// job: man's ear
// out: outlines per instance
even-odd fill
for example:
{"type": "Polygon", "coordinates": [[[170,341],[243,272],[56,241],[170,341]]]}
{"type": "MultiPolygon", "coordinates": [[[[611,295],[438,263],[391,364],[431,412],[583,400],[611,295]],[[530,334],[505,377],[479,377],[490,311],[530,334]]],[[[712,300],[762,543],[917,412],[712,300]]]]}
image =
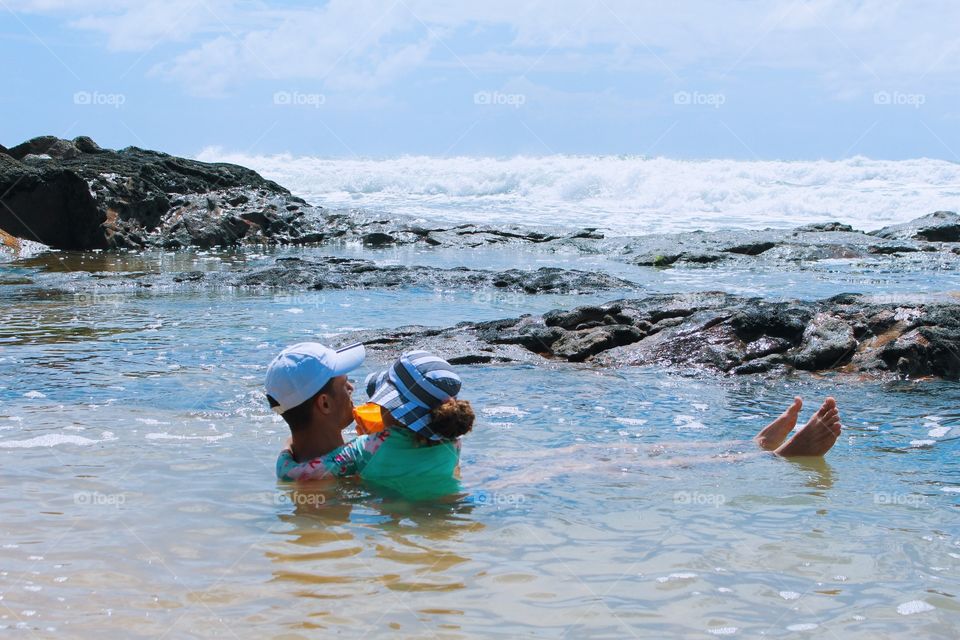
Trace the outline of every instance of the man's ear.
{"type": "Polygon", "coordinates": [[[331,411],[331,406],[330,399],[329,395],[325,393],[321,393],[316,397],[315,404],[315,408],[323,414],[329,414],[331,411]]]}

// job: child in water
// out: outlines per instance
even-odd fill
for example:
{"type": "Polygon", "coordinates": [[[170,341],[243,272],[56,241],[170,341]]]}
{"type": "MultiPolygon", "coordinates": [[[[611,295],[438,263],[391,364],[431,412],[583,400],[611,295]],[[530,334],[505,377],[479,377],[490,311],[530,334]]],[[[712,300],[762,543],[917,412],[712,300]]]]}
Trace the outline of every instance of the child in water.
{"type": "Polygon", "coordinates": [[[370,402],[354,410],[358,435],[356,439],[318,458],[297,461],[289,447],[282,452],[277,463],[277,475],[282,481],[306,480],[357,475],[368,481],[407,493],[424,486],[433,490],[456,491],[459,472],[460,438],[472,429],[475,416],[469,401],[456,399],[461,387],[461,380],[449,363],[425,351],[414,351],[403,354],[386,370],[372,374],[366,378],[366,389],[370,402]]]}

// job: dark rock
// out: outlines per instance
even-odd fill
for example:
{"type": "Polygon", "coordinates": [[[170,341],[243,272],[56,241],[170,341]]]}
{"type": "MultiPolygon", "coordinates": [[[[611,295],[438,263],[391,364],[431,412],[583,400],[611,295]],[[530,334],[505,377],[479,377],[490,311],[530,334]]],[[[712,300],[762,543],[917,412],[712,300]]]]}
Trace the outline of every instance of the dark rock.
{"type": "Polygon", "coordinates": [[[883,238],[901,240],[910,239],[934,242],[960,242],[960,215],[954,212],[944,211],[937,211],[903,224],[888,226],[869,234],[883,238]]]}
{"type": "Polygon", "coordinates": [[[818,313],[808,324],[803,334],[803,339],[798,352],[792,355],[791,360],[796,368],[807,370],[833,369],[850,360],[857,348],[857,341],[851,326],[839,318],[825,313],[818,313]]]}
{"type": "Polygon", "coordinates": [[[788,303],[772,303],[757,301],[754,305],[749,305],[735,313],[731,319],[731,325],[737,336],[744,340],[751,342],[756,340],[763,336],[771,336],[785,339],[796,345],[799,342],[810,320],[812,314],[808,309],[788,303]]]}
{"type": "Polygon", "coordinates": [[[753,242],[735,245],[724,249],[725,252],[754,256],[758,255],[776,246],[776,243],[768,241],[759,241],[757,242],[753,242]]]}
{"type": "Polygon", "coordinates": [[[869,251],[874,254],[884,255],[900,253],[909,253],[918,251],[921,249],[916,245],[909,245],[901,243],[888,243],[881,245],[876,245],[869,248],[869,251]]]}
{"type": "Polygon", "coordinates": [[[531,271],[512,270],[497,272],[463,268],[444,269],[418,266],[380,265],[368,260],[330,257],[313,260],[278,260],[274,266],[249,273],[240,273],[231,277],[229,284],[233,286],[262,286],[278,288],[341,289],[418,287],[461,290],[468,286],[475,289],[496,288],[506,292],[535,294],[548,293],[569,294],[614,289],[636,290],[637,284],[601,273],[547,268],[531,271]]]}
{"type": "Polygon", "coordinates": [[[853,226],[836,222],[828,222],[826,223],[815,223],[802,226],[795,229],[796,232],[809,232],[813,233],[822,232],[854,232],[853,226]]]}
{"type": "Polygon", "coordinates": [[[779,354],[784,352],[793,346],[792,342],[784,338],[765,335],[756,340],[747,344],[744,350],[743,359],[748,360],[763,359],[773,354],[779,354]]]}
{"type": "Polygon", "coordinates": [[[86,181],[72,171],[54,168],[43,170],[28,166],[6,155],[0,155],[0,192],[3,206],[0,206],[0,227],[13,236],[64,249],[106,248],[107,241],[101,229],[108,216],[91,195],[86,181]]]}
{"type": "Polygon", "coordinates": [[[635,258],[629,261],[639,266],[643,266],[666,267],[671,265],[681,258],[682,253],[675,253],[671,254],[646,254],[635,258]]]}
{"type": "Polygon", "coordinates": [[[895,369],[904,375],[915,377],[934,375],[955,379],[960,378],[960,334],[957,330],[938,327],[922,327],[912,330],[896,338],[881,352],[880,357],[890,368],[895,369]]]}
{"type": "Polygon", "coordinates": [[[599,326],[605,324],[605,318],[611,317],[615,314],[619,314],[621,307],[615,304],[608,306],[585,306],[569,311],[556,310],[548,312],[543,315],[544,324],[549,327],[557,327],[569,330],[574,330],[588,324],[599,326]]]}
{"type": "Polygon", "coordinates": [[[41,136],[22,143],[10,149],[7,154],[17,160],[22,160],[28,156],[48,156],[54,159],[66,159],[78,157],[81,153],[71,141],[60,139],[54,136],[41,136]]]}
{"type": "Polygon", "coordinates": [[[585,239],[600,240],[604,238],[604,234],[599,232],[594,228],[588,228],[572,234],[568,237],[571,239],[585,239]]]}
{"type": "Polygon", "coordinates": [[[362,241],[365,246],[372,247],[377,247],[391,245],[396,243],[396,239],[392,235],[379,232],[367,233],[362,237],[362,241]]]}
{"type": "Polygon", "coordinates": [[[770,372],[777,368],[783,367],[785,363],[784,358],[780,355],[770,355],[746,362],[733,368],[730,372],[737,375],[746,375],[770,372]]]}
{"type": "Polygon", "coordinates": [[[233,245],[248,242],[297,242],[323,231],[322,212],[309,207],[311,216],[285,210],[289,202],[303,203],[283,188],[248,169],[234,165],[204,163],[131,147],[118,151],[102,149],[88,137],[79,137],[71,141],[44,135],[16,146],[0,157],[0,191],[5,207],[0,207],[0,226],[16,236],[59,248],[72,249],[138,247],[148,245],[176,248],[193,245],[204,247],[233,245]],[[275,224],[254,224],[243,214],[283,209],[275,224]],[[288,222],[297,219],[296,229],[288,222]],[[32,158],[50,159],[18,162],[32,158]]]}
{"type": "Polygon", "coordinates": [[[581,362],[590,356],[612,348],[634,343],[642,339],[647,334],[639,328],[627,325],[616,324],[603,326],[571,332],[564,332],[551,346],[552,355],[573,362],[581,362]]]}
{"type": "Polygon", "coordinates": [[[79,152],[88,154],[99,153],[104,151],[101,147],[88,136],[77,136],[72,142],[74,146],[79,152]]]}
{"type": "Polygon", "coordinates": [[[713,252],[692,252],[681,254],[680,259],[684,262],[699,264],[708,264],[726,259],[728,257],[721,253],[713,252]]]}
{"type": "Polygon", "coordinates": [[[431,329],[424,334],[410,328],[380,337],[370,347],[391,356],[407,348],[425,348],[474,361],[543,363],[560,361],[587,362],[606,367],[649,365],[697,371],[742,374],[789,372],[792,368],[835,371],[875,376],[903,375],[960,378],[960,304],[920,305],[908,308],[895,304],[876,304],[864,296],[845,295],[815,302],[793,301],[773,304],[716,293],[688,296],[654,296],[532,316],[476,324],[466,323],[444,330],[431,329]],[[856,324],[863,331],[872,326],[884,332],[859,342],[853,334],[856,324]],[[666,307],[685,310],[684,315],[666,315],[656,322],[650,311],[666,307]],[[776,316],[770,323],[758,320],[762,315],[776,316]],[[796,322],[804,322],[798,336],[796,322]]]}

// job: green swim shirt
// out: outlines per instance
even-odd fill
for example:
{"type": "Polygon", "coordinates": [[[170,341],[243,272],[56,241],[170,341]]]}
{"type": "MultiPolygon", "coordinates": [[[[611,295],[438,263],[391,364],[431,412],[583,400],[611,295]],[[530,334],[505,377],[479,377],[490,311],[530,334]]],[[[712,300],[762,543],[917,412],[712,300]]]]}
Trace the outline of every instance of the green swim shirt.
{"type": "Polygon", "coordinates": [[[276,473],[279,479],[285,481],[300,481],[359,475],[362,479],[407,495],[439,495],[455,492],[459,489],[458,470],[461,447],[460,440],[431,445],[424,442],[407,428],[389,428],[379,433],[361,436],[323,456],[298,463],[289,450],[282,451],[277,461],[276,473]]]}

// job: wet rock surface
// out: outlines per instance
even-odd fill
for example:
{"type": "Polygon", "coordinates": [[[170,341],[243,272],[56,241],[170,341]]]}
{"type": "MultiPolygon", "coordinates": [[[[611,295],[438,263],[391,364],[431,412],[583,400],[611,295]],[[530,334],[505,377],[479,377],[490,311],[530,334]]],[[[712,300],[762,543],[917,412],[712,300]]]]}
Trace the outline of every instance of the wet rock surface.
{"type": "Polygon", "coordinates": [[[917,240],[931,242],[960,242],[960,217],[957,213],[946,211],[938,211],[903,224],[885,227],[870,234],[880,238],[896,240],[917,240]]]}
{"type": "Polygon", "coordinates": [[[339,289],[355,289],[418,287],[436,289],[470,290],[480,288],[531,294],[546,293],[574,293],[613,289],[637,289],[637,284],[605,274],[555,268],[542,268],[531,271],[513,269],[499,272],[461,267],[449,269],[419,266],[379,265],[369,260],[332,257],[316,260],[307,260],[296,258],[278,259],[276,266],[240,276],[231,281],[237,286],[262,286],[274,288],[339,289]]]}
{"type": "Polygon", "coordinates": [[[45,135],[0,152],[0,195],[5,206],[0,208],[0,228],[15,236],[63,249],[139,248],[156,245],[167,248],[225,246],[262,241],[296,243],[316,240],[322,227],[314,212],[319,211],[277,184],[242,166],[205,163],[132,147],[116,151],[101,148],[87,136],[68,141],[45,135]]]}
{"type": "Polygon", "coordinates": [[[537,364],[583,362],[604,367],[656,365],[681,370],[729,374],[786,373],[793,370],[834,371],[875,376],[932,376],[955,379],[960,375],[960,304],[881,304],[859,295],[844,295],[820,301],[769,301],[743,298],[716,292],[678,295],[661,295],[482,323],[464,323],[445,329],[410,327],[379,333],[359,333],[350,337],[363,340],[373,352],[387,359],[409,348],[429,349],[456,363],[508,362],[537,364]]]}
{"type": "Polygon", "coordinates": [[[65,292],[93,295],[142,289],[187,288],[234,288],[297,291],[420,288],[434,290],[504,292],[526,294],[573,294],[612,290],[639,290],[638,284],[606,274],[547,267],[534,270],[513,269],[498,271],[461,267],[443,268],[409,265],[382,265],[370,260],[340,257],[321,257],[309,259],[287,257],[275,259],[273,266],[247,268],[242,270],[139,272],[98,272],[74,274],[65,292]]]}
{"type": "MultiPolygon", "coordinates": [[[[401,217],[388,219],[363,211],[327,212],[325,219],[325,241],[361,243],[368,247],[424,246],[442,248],[469,249],[482,247],[519,245],[543,251],[606,255],[615,260],[639,266],[657,267],[718,265],[728,267],[759,265],[795,266],[810,261],[841,259],[858,259],[920,262],[935,268],[957,266],[955,256],[960,243],[943,240],[932,241],[909,237],[882,237],[854,230],[848,225],[833,222],[799,227],[792,230],[753,230],[680,233],[625,237],[607,237],[601,229],[587,228],[578,230],[508,227],[493,228],[470,224],[452,226],[415,224],[401,217]]],[[[930,237],[949,237],[930,232],[930,237]]]]}

